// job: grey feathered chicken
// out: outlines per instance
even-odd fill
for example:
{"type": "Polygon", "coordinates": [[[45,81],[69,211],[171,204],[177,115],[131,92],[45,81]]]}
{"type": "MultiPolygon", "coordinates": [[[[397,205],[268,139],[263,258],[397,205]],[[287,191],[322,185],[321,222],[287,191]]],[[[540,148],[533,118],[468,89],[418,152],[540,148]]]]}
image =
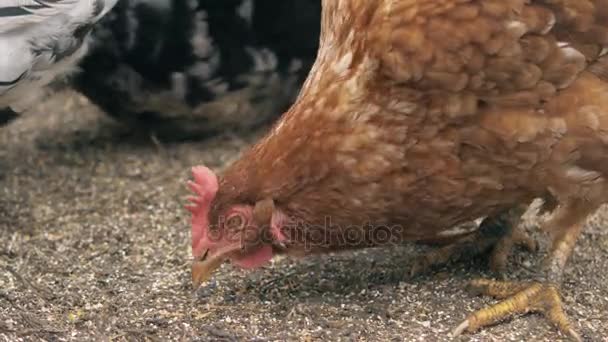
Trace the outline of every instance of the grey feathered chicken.
{"type": "Polygon", "coordinates": [[[77,63],[87,51],[87,38],[94,24],[101,18],[116,4],[117,0],[3,0],[0,4],[0,123],[15,117],[17,112],[21,112],[31,106],[44,93],[43,88],[58,77],[74,70],[77,63]]]}

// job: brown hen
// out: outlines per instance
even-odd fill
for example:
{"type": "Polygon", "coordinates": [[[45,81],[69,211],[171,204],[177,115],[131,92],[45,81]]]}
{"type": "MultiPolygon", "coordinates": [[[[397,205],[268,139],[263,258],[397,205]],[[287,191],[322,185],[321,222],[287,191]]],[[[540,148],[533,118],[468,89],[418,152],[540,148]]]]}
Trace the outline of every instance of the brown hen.
{"type": "Polygon", "coordinates": [[[210,169],[195,167],[192,187],[200,196],[193,198],[193,280],[197,286],[226,259],[245,268],[258,267],[278,253],[297,255],[334,250],[376,246],[394,242],[442,239],[454,226],[483,217],[495,217],[527,204],[536,198],[552,198],[558,203],[552,219],[543,226],[552,235],[552,249],[546,263],[546,277],[526,284],[481,280],[472,283],[478,291],[505,299],[499,304],[470,315],[455,333],[479,329],[514,313],[542,311],[562,332],[579,339],[563,312],[558,291],[561,275],[586,218],[608,199],[608,84],[603,78],[608,75],[608,58],[603,56],[608,40],[608,0],[324,0],[320,49],[315,64],[295,104],[274,127],[271,132],[225,171],[219,181],[210,169]]]}

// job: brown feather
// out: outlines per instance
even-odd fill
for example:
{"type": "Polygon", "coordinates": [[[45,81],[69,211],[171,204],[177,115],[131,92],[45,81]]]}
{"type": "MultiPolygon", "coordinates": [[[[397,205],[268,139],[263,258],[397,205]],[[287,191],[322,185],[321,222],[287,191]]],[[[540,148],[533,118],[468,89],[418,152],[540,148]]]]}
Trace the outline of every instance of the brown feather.
{"type": "MultiPolygon", "coordinates": [[[[581,199],[593,204],[608,202],[608,81],[608,60],[601,55],[608,40],[608,0],[438,0],[434,1],[394,0],[324,0],[319,56],[296,102],[267,135],[224,173],[211,216],[216,217],[232,205],[272,199],[277,210],[304,224],[296,229],[307,231],[324,227],[333,234],[344,233],[346,227],[370,224],[398,226],[398,240],[434,239],[450,227],[497,213],[538,197],[552,197],[558,204],[581,199]],[[325,226],[329,216],[333,225],[325,226]]],[[[374,243],[365,239],[358,248],[374,243]]],[[[338,244],[330,248],[347,248],[338,244]]]]}

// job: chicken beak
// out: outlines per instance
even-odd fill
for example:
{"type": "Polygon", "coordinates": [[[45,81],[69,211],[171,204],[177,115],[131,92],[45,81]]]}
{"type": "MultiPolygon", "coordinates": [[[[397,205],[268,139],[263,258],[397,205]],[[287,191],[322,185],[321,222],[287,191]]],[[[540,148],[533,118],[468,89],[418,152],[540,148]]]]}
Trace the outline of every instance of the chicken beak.
{"type": "Polygon", "coordinates": [[[194,260],[191,267],[192,279],[192,285],[195,290],[199,288],[202,284],[210,278],[214,271],[218,269],[229,257],[234,252],[240,249],[240,244],[236,245],[228,246],[212,253],[207,249],[200,260],[194,260]]]}
{"type": "Polygon", "coordinates": [[[216,269],[220,267],[225,260],[224,258],[209,258],[209,259],[197,261],[193,261],[191,273],[192,273],[192,285],[195,290],[199,288],[204,282],[208,280],[216,269]]]}

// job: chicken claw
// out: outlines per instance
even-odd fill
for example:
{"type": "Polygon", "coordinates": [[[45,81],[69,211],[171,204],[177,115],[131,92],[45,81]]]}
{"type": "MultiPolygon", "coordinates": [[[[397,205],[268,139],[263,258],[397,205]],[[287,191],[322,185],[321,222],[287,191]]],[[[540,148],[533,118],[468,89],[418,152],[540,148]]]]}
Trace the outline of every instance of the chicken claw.
{"type": "Polygon", "coordinates": [[[523,314],[531,312],[540,312],[563,333],[570,337],[575,341],[582,341],[581,336],[575,331],[563,310],[558,287],[562,280],[564,268],[582,231],[584,219],[597,208],[598,204],[587,200],[575,199],[561,205],[556,211],[552,219],[545,223],[544,229],[552,233],[551,251],[545,260],[543,267],[544,276],[541,281],[521,282],[513,282],[486,280],[474,280],[468,288],[479,294],[490,295],[504,301],[480,310],[472,314],[452,332],[454,336],[458,335],[466,331],[471,332],[483,327],[493,324],[513,314],[523,314]]]}
{"type": "Polygon", "coordinates": [[[475,294],[491,296],[504,301],[482,309],[472,314],[453,331],[452,336],[458,336],[465,331],[472,332],[486,326],[492,325],[515,314],[525,314],[531,312],[540,312],[563,333],[570,337],[575,341],[582,341],[581,337],[572,327],[567,316],[562,308],[562,303],[558,287],[552,283],[534,282],[513,282],[478,279],[470,283],[469,290],[475,294]]]}
{"type": "Polygon", "coordinates": [[[521,217],[528,206],[517,206],[498,215],[484,219],[476,231],[451,244],[429,252],[415,260],[410,272],[411,277],[420,274],[435,266],[443,265],[458,260],[462,260],[482,254],[492,249],[489,262],[491,270],[501,275],[505,271],[508,258],[516,245],[520,245],[531,251],[537,250],[537,242],[531,238],[520,223],[521,217]]]}

